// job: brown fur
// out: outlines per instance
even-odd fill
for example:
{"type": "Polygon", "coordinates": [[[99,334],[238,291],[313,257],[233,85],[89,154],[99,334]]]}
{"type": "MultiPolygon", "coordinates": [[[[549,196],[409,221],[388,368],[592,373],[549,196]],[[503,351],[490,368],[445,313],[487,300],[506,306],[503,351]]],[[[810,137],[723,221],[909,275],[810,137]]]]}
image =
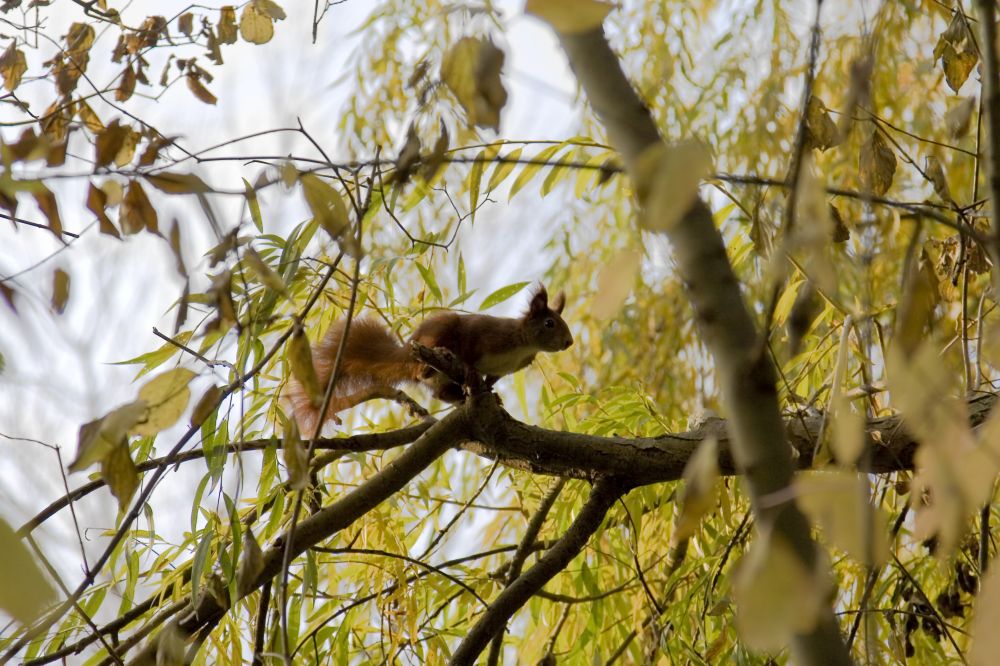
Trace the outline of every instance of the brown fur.
{"type": "MultiPolygon", "coordinates": [[[[491,386],[502,376],[518,371],[531,363],[538,352],[553,352],[568,348],[572,343],[572,335],[560,315],[566,301],[561,291],[549,306],[547,292],[542,285],[532,295],[528,311],[520,319],[443,311],[430,316],[417,327],[411,339],[427,347],[443,347],[451,351],[465,364],[486,376],[486,383],[491,386]]],[[[439,399],[456,403],[464,398],[463,387],[413,359],[407,346],[402,346],[388,328],[374,319],[362,318],[352,323],[342,356],[340,368],[327,413],[334,420],[337,412],[355,405],[367,398],[394,388],[405,381],[421,381],[428,385],[439,399]]],[[[287,395],[303,436],[312,436],[315,432],[320,409],[312,402],[301,384],[293,378],[289,380],[287,395]]],[[[313,351],[313,361],[321,386],[326,388],[343,334],[343,322],[333,326],[313,351]]]]}

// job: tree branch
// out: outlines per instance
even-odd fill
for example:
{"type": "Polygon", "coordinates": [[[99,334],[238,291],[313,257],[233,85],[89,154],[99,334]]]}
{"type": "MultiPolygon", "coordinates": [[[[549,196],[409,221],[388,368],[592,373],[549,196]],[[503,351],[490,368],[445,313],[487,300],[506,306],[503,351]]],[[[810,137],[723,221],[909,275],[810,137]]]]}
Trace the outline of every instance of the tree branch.
{"type": "Polygon", "coordinates": [[[452,666],[472,665],[493,637],[500,633],[514,613],[518,610],[551,579],[568,565],[581,551],[600,526],[605,515],[627,488],[621,481],[610,478],[602,478],[596,482],[588,499],[567,531],[558,541],[533,567],[519,577],[498,596],[456,649],[450,662],[452,666]]]}
{"type": "MultiPolygon", "coordinates": [[[[732,451],[739,470],[744,473],[755,514],[761,524],[769,524],[788,541],[809,571],[819,557],[808,522],[793,503],[766,505],[760,500],[791,485],[793,466],[779,407],[774,368],[767,353],[754,353],[760,339],[740,291],[740,285],[727,256],[724,241],[713,222],[711,210],[697,197],[688,211],[666,231],[673,248],[678,270],[688,287],[688,295],[705,342],[712,355],[725,406],[731,417],[732,451]]],[[[600,28],[577,34],[557,33],[562,46],[587,97],[634,180],[639,176],[641,156],[649,149],[664,145],[652,117],[630,84],[600,28]]],[[[794,661],[805,664],[847,664],[852,663],[830,608],[824,608],[814,629],[793,636],[791,650],[794,661]]]]}

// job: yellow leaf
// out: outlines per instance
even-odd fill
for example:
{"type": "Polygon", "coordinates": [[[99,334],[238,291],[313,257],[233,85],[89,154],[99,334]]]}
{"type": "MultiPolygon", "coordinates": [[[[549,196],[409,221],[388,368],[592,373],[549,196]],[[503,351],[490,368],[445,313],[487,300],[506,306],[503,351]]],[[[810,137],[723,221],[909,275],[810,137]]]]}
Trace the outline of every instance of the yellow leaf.
{"type": "Polygon", "coordinates": [[[248,4],[245,7],[241,16],[239,25],[240,33],[245,41],[256,44],[264,44],[268,42],[272,39],[274,32],[273,22],[271,18],[259,10],[256,4],[248,4]]]}
{"type": "Polygon", "coordinates": [[[866,481],[863,476],[848,472],[814,472],[799,474],[795,482],[796,496],[799,507],[816,525],[820,526],[830,543],[841,549],[858,562],[868,566],[880,566],[888,559],[889,551],[887,517],[884,512],[868,503],[866,481]]]}
{"type": "Polygon", "coordinates": [[[741,639],[752,649],[775,652],[786,648],[793,635],[810,632],[815,626],[821,610],[827,602],[830,586],[826,571],[824,558],[819,558],[814,571],[810,571],[782,536],[772,533],[761,533],[738,564],[733,575],[732,594],[736,603],[735,624],[741,639]]]}
{"type": "Polygon", "coordinates": [[[69,297],[70,279],[69,275],[63,269],[55,269],[53,276],[53,290],[51,302],[54,311],[60,314],[64,311],[69,297]]]}
{"type": "Polygon", "coordinates": [[[289,483],[293,489],[299,490],[306,488],[309,484],[309,470],[307,452],[301,438],[296,422],[292,418],[286,426],[283,439],[283,456],[289,478],[289,483]]]}
{"type": "Polygon", "coordinates": [[[333,238],[338,241],[351,256],[359,257],[360,251],[355,238],[350,234],[350,222],[347,209],[343,199],[338,190],[324,181],[314,174],[307,173],[299,175],[305,200],[320,226],[333,238]]]}
{"type": "Polygon", "coordinates": [[[133,494],[138,486],[139,480],[139,473],[131,457],[127,441],[123,440],[116,445],[111,450],[101,461],[101,477],[107,484],[112,493],[118,501],[120,510],[126,509],[133,494]]]}
{"type": "Polygon", "coordinates": [[[186,408],[190,398],[190,390],[188,385],[195,376],[194,372],[185,368],[175,368],[159,375],[145,384],[139,391],[139,398],[148,404],[149,410],[146,420],[133,427],[130,433],[142,436],[152,436],[176,423],[186,408]]]}
{"type": "Polygon", "coordinates": [[[671,536],[671,545],[676,546],[679,542],[692,536],[697,529],[702,518],[715,508],[718,491],[717,485],[718,473],[718,441],[713,435],[703,440],[686,464],[683,476],[685,482],[681,510],[675,521],[675,528],[671,536]]]}
{"type": "Polygon", "coordinates": [[[54,590],[43,575],[40,567],[24,543],[6,521],[0,518],[0,608],[23,625],[30,625],[55,599],[54,590]]]}
{"type": "Polygon", "coordinates": [[[9,46],[0,58],[0,74],[3,78],[4,86],[7,90],[12,92],[20,83],[23,75],[27,70],[27,65],[26,58],[23,52],[16,48],[16,40],[12,40],[9,46]]]}
{"type": "Polygon", "coordinates": [[[252,591],[254,582],[263,569],[264,564],[262,550],[249,527],[246,527],[243,532],[240,560],[237,571],[237,588],[240,598],[252,591]]]}
{"type": "Polygon", "coordinates": [[[933,155],[929,155],[925,157],[925,172],[932,183],[935,192],[943,201],[948,202],[952,199],[943,167],[939,159],[933,155]]]}
{"type": "Polygon", "coordinates": [[[700,142],[688,141],[671,146],[657,144],[647,149],[640,155],[636,183],[637,195],[644,208],[639,223],[646,231],[665,232],[679,222],[695,202],[701,181],[712,173],[712,161],[708,148],[700,142]]]}
{"type": "Polygon", "coordinates": [[[314,404],[320,404],[323,398],[324,387],[321,387],[315,369],[308,339],[300,325],[296,325],[295,329],[286,346],[286,358],[290,366],[292,376],[299,381],[314,404]]]}
{"type": "Polygon", "coordinates": [[[441,67],[441,77],[465,111],[470,125],[498,130],[501,111],[507,100],[507,94],[500,76],[505,57],[503,52],[487,39],[466,36],[453,45],[444,56],[441,67]]]}
{"type": "Polygon", "coordinates": [[[525,7],[525,12],[534,15],[548,23],[556,32],[566,34],[581,33],[597,29],[602,25],[604,19],[616,5],[595,0],[527,0],[525,7]]]}
{"type": "Polygon", "coordinates": [[[831,442],[831,448],[837,462],[845,466],[851,466],[857,462],[864,450],[866,440],[865,431],[865,420],[863,416],[851,408],[849,401],[840,396],[835,401],[832,425],[833,429],[833,438],[831,442]]]}
{"type": "Polygon", "coordinates": [[[631,292],[640,268],[641,258],[641,253],[635,250],[626,249],[619,251],[608,260],[601,269],[597,278],[597,290],[593,304],[592,313],[595,318],[601,320],[609,319],[617,315],[626,299],[631,292]]]}
{"type": "Polygon", "coordinates": [[[116,166],[122,167],[129,163],[133,157],[140,138],[140,134],[130,128],[126,128],[126,132],[122,143],[118,151],[115,155],[113,160],[116,166]]]}

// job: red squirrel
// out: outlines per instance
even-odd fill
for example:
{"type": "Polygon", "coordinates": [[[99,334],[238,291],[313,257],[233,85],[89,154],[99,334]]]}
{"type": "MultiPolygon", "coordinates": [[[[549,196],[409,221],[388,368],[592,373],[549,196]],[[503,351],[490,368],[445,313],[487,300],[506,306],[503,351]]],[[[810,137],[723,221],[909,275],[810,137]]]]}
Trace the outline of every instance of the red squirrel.
{"type": "MultiPolygon", "coordinates": [[[[501,377],[515,372],[529,365],[538,353],[564,350],[572,345],[573,338],[561,314],[565,304],[564,292],[560,292],[549,306],[546,288],[540,285],[534,292],[527,311],[519,319],[444,311],[429,316],[417,327],[410,339],[425,346],[446,348],[469,367],[485,376],[487,386],[491,386],[501,377]]],[[[334,421],[336,412],[358,404],[353,398],[358,392],[376,389],[393,389],[403,382],[423,382],[433,389],[435,397],[450,402],[460,402],[464,396],[463,387],[412,357],[409,345],[402,345],[387,327],[373,318],[352,320],[326,419],[334,421]]],[[[337,322],[313,350],[313,362],[320,385],[325,387],[330,378],[344,329],[344,322],[337,322]]],[[[287,395],[301,432],[311,434],[315,431],[320,410],[294,376],[289,382],[287,395]]]]}

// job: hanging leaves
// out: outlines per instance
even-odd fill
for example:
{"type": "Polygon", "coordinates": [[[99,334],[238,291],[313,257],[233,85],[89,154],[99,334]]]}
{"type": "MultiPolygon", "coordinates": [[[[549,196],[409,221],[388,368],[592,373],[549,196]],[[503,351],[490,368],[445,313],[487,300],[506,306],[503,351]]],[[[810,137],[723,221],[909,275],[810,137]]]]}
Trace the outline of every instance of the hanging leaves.
{"type": "Polygon", "coordinates": [[[320,384],[313,362],[313,358],[308,339],[300,325],[296,324],[295,329],[286,345],[285,356],[289,364],[292,376],[302,385],[313,404],[317,405],[321,404],[324,394],[324,388],[320,384]]]}
{"type": "Polygon", "coordinates": [[[235,43],[237,39],[238,29],[236,18],[235,8],[229,4],[219,9],[220,15],[217,26],[218,40],[220,44],[231,44],[235,43]]]}
{"type": "Polygon", "coordinates": [[[796,498],[799,506],[812,522],[820,527],[830,542],[848,554],[856,561],[867,566],[881,566],[889,556],[888,521],[884,513],[871,506],[868,501],[867,482],[863,476],[848,472],[813,472],[798,475],[795,482],[796,498]]]}
{"type": "Polygon", "coordinates": [[[694,535],[703,517],[715,508],[718,494],[718,440],[713,436],[708,436],[701,442],[685,466],[683,477],[685,481],[680,512],[676,514],[674,530],[671,535],[671,544],[674,548],[681,542],[694,535]]]}
{"type": "Polygon", "coordinates": [[[885,142],[877,129],[873,129],[869,139],[862,145],[859,160],[859,176],[863,187],[877,196],[881,196],[885,194],[892,184],[897,162],[895,155],[885,142]]]}
{"type": "MultiPolygon", "coordinates": [[[[290,486],[296,490],[301,490],[309,486],[309,469],[307,452],[296,423],[293,419],[288,422],[284,431],[282,451],[290,486]]],[[[309,433],[310,436],[315,433],[309,433]]]]}
{"type": "Polygon", "coordinates": [[[960,138],[966,135],[969,129],[972,115],[976,108],[976,97],[964,97],[947,111],[945,117],[945,123],[948,129],[950,137],[954,139],[960,138]]]}
{"type": "Polygon", "coordinates": [[[210,187],[196,175],[188,173],[174,173],[163,171],[157,173],[145,174],[144,178],[150,183],[162,191],[169,194],[180,194],[203,193],[211,191],[210,187]]]}
{"type": "Polygon", "coordinates": [[[216,96],[207,89],[201,81],[201,78],[194,72],[189,72],[185,77],[189,90],[194,94],[196,98],[205,103],[210,105],[214,105],[218,102],[216,96]]]}
{"type": "Polygon", "coordinates": [[[313,173],[305,173],[298,176],[306,202],[320,226],[333,238],[352,256],[356,257],[360,256],[360,248],[350,232],[350,222],[346,205],[339,191],[313,173]]]}
{"type": "Polygon", "coordinates": [[[503,52],[487,39],[466,36],[453,45],[444,56],[441,66],[441,77],[465,111],[469,125],[498,130],[501,112],[507,100],[507,93],[500,76],[505,57],[503,52]]]}

